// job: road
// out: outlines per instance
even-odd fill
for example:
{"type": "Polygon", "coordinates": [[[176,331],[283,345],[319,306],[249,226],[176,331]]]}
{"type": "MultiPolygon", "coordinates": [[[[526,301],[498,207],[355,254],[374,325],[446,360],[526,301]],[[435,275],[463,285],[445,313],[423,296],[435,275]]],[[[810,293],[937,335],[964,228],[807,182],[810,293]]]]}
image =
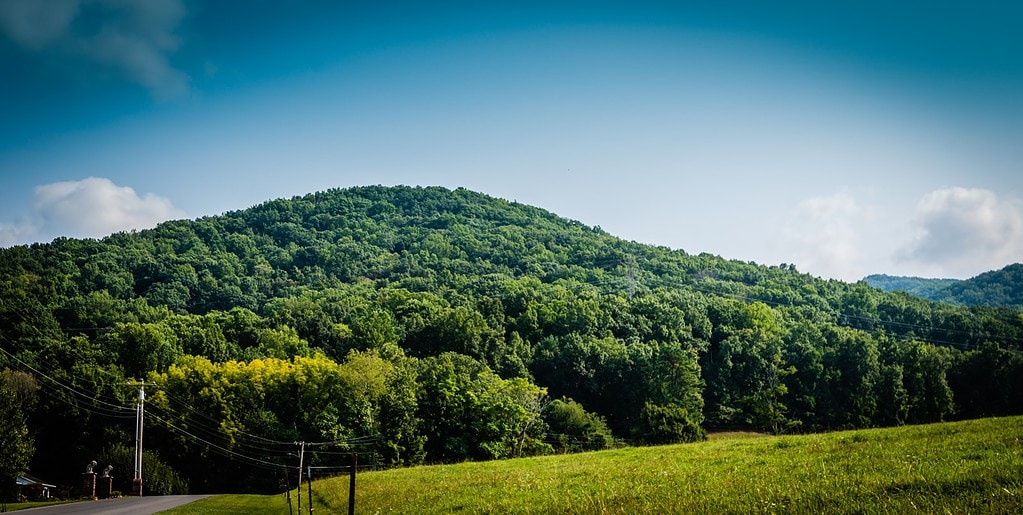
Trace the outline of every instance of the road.
{"type": "Polygon", "coordinates": [[[87,501],[22,510],[16,512],[28,515],[149,515],[180,506],[210,496],[208,495],[172,495],[167,496],[129,497],[92,501],[87,501]]]}

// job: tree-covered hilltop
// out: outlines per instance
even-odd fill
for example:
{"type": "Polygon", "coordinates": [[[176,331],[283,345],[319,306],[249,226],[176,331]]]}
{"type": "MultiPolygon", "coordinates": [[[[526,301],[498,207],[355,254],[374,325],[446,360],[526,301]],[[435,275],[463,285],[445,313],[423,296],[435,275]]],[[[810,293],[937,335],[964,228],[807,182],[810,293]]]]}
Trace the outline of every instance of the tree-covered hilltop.
{"type": "Polygon", "coordinates": [[[987,306],[1017,308],[1023,308],[1023,263],[1015,263],[1007,266],[1000,270],[987,272],[966,280],[944,279],[928,279],[913,277],[901,277],[882,275],[873,275],[863,278],[870,285],[888,291],[905,291],[932,300],[974,306],[987,306]]]}
{"type": "Polygon", "coordinates": [[[167,222],[154,229],[93,240],[60,239],[50,243],[0,250],[0,367],[31,373],[42,390],[21,425],[34,440],[33,473],[71,482],[95,455],[118,457],[132,441],[136,381],[149,381],[146,446],[154,451],[145,484],[155,492],[180,491],[186,482],[196,491],[272,489],[294,474],[300,442],[314,442],[305,463],[337,471],[352,449],[377,466],[485,459],[699,439],[707,428],[749,428],[779,432],[890,425],[1023,412],[1023,315],[1018,309],[954,306],[856,284],[816,279],[786,265],[768,267],[630,242],[542,210],[460,189],[378,186],[326,191],[197,220],[167,222]]]}

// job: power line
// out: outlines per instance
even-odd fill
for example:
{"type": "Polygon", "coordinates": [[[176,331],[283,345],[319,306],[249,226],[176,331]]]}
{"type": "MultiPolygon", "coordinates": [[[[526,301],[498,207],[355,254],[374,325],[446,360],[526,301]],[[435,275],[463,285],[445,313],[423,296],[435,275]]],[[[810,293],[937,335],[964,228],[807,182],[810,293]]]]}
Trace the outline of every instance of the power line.
{"type": "MultiPolygon", "coordinates": [[[[220,455],[252,465],[273,470],[286,470],[291,468],[277,463],[270,462],[234,451],[228,448],[209,441],[190,432],[151,412],[150,416],[171,430],[202,444],[220,455]]],[[[288,453],[282,453],[285,457],[288,453]]]]}
{"type": "Polygon", "coordinates": [[[39,381],[43,387],[48,387],[51,392],[58,392],[63,391],[70,392],[73,398],[88,401],[92,404],[84,407],[80,404],[74,404],[64,397],[57,395],[53,395],[54,398],[76,408],[82,409],[91,413],[118,418],[131,418],[129,412],[134,411],[128,407],[103,401],[85,392],[64,383],[48,375],[25,362],[7,350],[0,347],[0,351],[11,359],[30,371],[38,377],[45,378],[48,382],[39,381]]]}
{"type": "MultiPolygon", "coordinates": [[[[203,445],[221,455],[247,464],[275,470],[288,470],[288,466],[266,461],[237,451],[186,430],[144,407],[142,401],[144,393],[140,393],[140,401],[135,411],[124,405],[109,403],[54,378],[50,375],[29,364],[8,350],[0,346],[0,352],[38,377],[46,379],[40,383],[54,393],[62,391],[71,392],[72,398],[90,401],[92,406],[83,406],[79,403],[73,403],[60,394],[51,396],[73,407],[101,416],[124,419],[136,418],[136,449],[135,480],[139,479],[142,473],[141,460],[141,434],[143,414],[148,412],[156,420],[173,431],[203,445]]],[[[337,440],[311,443],[310,446],[323,446],[348,444],[355,445],[377,441],[377,435],[346,440],[337,440]]],[[[245,433],[243,434],[256,440],[273,445],[292,446],[293,442],[277,441],[245,433]]],[[[204,425],[193,422],[194,426],[224,439],[223,434],[204,425]]],[[[263,447],[259,451],[270,451],[284,458],[291,455],[287,452],[263,447]]],[[[216,421],[183,401],[177,400],[194,413],[200,414],[212,421],[216,421]]],[[[17,343],[0,334],[2,339],[13,347],[20,347],[17,343]]],[[[42,337],[46,337],[35,328],[35,324],[28,324],[42,337]]],[[[28,318],[24,313],[18,313],[26,323],[28,318]]],[[[110,374],[98,366],[90,368],[110,374]]]]}

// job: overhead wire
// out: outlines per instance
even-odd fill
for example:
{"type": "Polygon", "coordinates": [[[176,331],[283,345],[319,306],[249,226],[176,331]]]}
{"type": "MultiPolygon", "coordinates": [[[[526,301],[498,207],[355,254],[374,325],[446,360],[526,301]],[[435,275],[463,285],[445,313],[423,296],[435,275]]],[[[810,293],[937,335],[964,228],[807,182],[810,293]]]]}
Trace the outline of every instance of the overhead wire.
{"type": "Polygon", "coordinates": [[[0,347],[0,351],[9,358],[45,381],[38,381],[39,385],[52,393],[64,391],[70,393],[74,399],[90,404],[73,403],[65,397],[60,395],[50,395],[54,398],[71,406],[94,414],[120,418],[134,418],[135,409],[129,407],[104,401],[97,397],[61,381],[25,362],[9,351],[0,347]]]}
{"type": "MultiPolygon", "coordinates": [[[[58,369],[54,365],[49,373],[29,364],[10,351],[0,347],[0,351],[11,360],[41,379],[40,386],[46,389],[50,396],[74,408],[100,416],[127,420],[136,418],[137,413],[135,408],[109,402],[54,378],[51,374],[58,369]],[[61,391],[70,393],[77,402],[73,402],[63,395],[58,395],[61,391]]],[[[155,412],[151,403],[145,412],[171,430],[201,443],[217,453],[229,458],[260,466],[284,467],[229,448],[227,443],[220,444],[212,440],[229,439],[222,431],[208,425],[189,419],[189,424],[193,431],[187,430],[173,423],[166,417],[156,412],[164,410],[158,406],[155,412]],[[204,433],[204,437],[196,433],[204,433]]],[[[270,445],[292,449],[296,442],[274,440],[240,431],[234,434],[236,444],[249,452],[276,454],[283,457],[290,455],[289,451],[265,446],[270,445]],[[243,441],[247,438],[263,444],[259,446],[243,441]]],[[[10,309],[41,338],[48,337],[38,329],[42,325],[37,318],[34,322],[23,310],[10,309]]],[[[190,411],[214,423],[220,424],[213,418],[173,395],[163,392],[169,400],[185,407],[190,411]]],[[[1,333],[0,338],[13,348],[27,353],[26,348],[1,333]]],[[[322,446],[347,444],[345,439],[321,442],[312,442],[308,445],[322,446]]],[[[91,369],[113,376],[117,380],[124,380],[99,366],[91,369]]],[[[363,439],[352,439],[353,444],[375,441],[376,436],[363,439]]],[[[72,352],[79,350],[72,347],[72,352]]]]}
{"type": "MultiPolygon", "coordinates": [[[[29,365],[12,354],[4,350],[14,360],[29,368],[38,375],[49,380],[62,389],[71,392],[78,398],[106,406],[109,408],[75,405],[60,396],[54,396],[59,400],[94,414],[126,419],[135,418],[135,408],[111,403],[53,379],[50,375],[59,370],[53,365],[49,374],[29,365]]],[[[249,440],[264,444],[280,446],[293,446],[295,442],[270,439],[243,431],[237,431],[232,437],[253,450],[260,451],[276,451],[276,449],[258,446],[244,440],[249,440]]],[[[38,328],[45,325],[40,319],[31,317],[24,311],[13,305],[7,305],[17,316],[41,338],[48,337],[38,328]]],[[[191,412],[202,417],[216,425],[220,422],[168,392],[162,392],[169,400],[187,408],[191,412]]],[[[192,421],[189,425],[210,436],[226,438],[218,428],[192,421]]],[[[123,381],[122,377],[117,376],[101,367],[92,367],[92,370],[108,375],[117,381],[123,381]]],[[[20,347],[22,351],[28,350],[22,346],[0,334],[13,348],[20,347]]],[[[73,356],[78,360],[87,361],[86,357],[79,354],[73,356]]],[[[72,353],[77,353],[80,349],[69,347],[72,353]]]]}
{"type": "MultiPolygon", "coordinates": [[[[209,434],[222,435],[223,433],[217,428],[223,420],[218,420],[207,413],[196,408],[187,402],[170,393],[167,389],[163,389],[159,393],[166,397],[169,401],[178,405],[197,416],[215,425],[216,426],[210,426],[200,422],[193,421],[192,424],[201,428],[209,434]]],[[[231,435],[231,437],[242,444],[257,450],[264,449],[273,449],[263,445],[289,446],[293,445],[294,441],[283,441],[270,439],[241,430],[238,430],[231,435]]],[[[162,406],[157,409],[164,409],[162,406]]]]}
{"type": "MultiPolygon", "coordinates": [[[[277,463],[271,462],[235,451],[213,442],[211,442],[178,426],[158,415],[147,410],[146,412],[151,418],[156,420],[171,430],[189,438],[205,446],[218,454],[231,459],[235,459],[251,465],[267,469],[274,470],[288,469],[290,467],[277,463]]],[[[287,453],[282,453],[281,456],[287,456],[287,453]]]]}

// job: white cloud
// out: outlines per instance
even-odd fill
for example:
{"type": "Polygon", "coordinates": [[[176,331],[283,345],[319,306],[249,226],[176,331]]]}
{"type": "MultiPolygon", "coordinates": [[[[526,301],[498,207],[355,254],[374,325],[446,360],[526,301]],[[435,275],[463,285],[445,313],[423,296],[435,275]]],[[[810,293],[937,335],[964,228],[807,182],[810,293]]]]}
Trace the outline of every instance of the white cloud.
{"type": "Polygon", "coordinates": [[[1001,268],[1008,264],[1023,260],[1023,216],[1018,203],[999,199],[996,194],[987,190],[956,187],[934,191],[924,196],[917,205],[915,218],[916,234],[912,242],[899,253],[898,258],[904,261],[939,267],[945,274],[956,277],[969,277],[985,271],[1001,268]]]}
{"type": "Polygon", "coordinates": [[[157,98],[168,98],[181,95],[188,92],[188,77],[170,64],[169,57],[181,44],[174,32],[186,13],[180,0],[5,0],[0,3],[0,31],[13,41],[27,50],[37,52],[47,51],[49,56],[63,58],[68,66],[76,66],[80,57],[85,56],[92,65],[98,64],[117,71],[130,80],[146,87],[157,98]]]}
{"type": "Polygon", "coordinates": [[[26,222],[0,222],[0,248],[4,248],[23,243],[33,241],[38,229],[31,224],[26,222]]]}
{"type": "Polygon", "coordinates": [[[986,271],[999,269],[1011,263],[1023,261],[1023,212],[1019,203],[1001,199],[992,191],[957,187],[933,191],[922,197],[914,211],[902,214],[896,209],[887,208],[884,212],[846,192],[804,199],[791,212],[784,233],[791,249],[791,259],[800,270],[819,276],[854,281],[873,273],[938,277],[968,278],[986,271]]]}
{"type": "Polygon", "coordinates": [[[183,217],[184,213],[174,207],[168,199],[149,193],[140,197],[131,187],[117,186],[107,178],[90,177],[79,181],[59,182],[36,187],[33,209],[37,216],[44,232],[59,234],[68,234],[83,237],[99,237],[123,230],[150,228],[165,220],[183,217]]]}
{"type": "Polygon", "coordinates": [[[105,178],[90,177],[79,181],[68,181],[36,186],[31,215],[26,219],[13,222],[0,222],[0,247],[49,240],[58,236],[97,238],[121,231],[150,228],[163,221],[184,217],[185,213],[174,207],[168,199],[151,193],[140,196],[131,187],[119,186],[105,178]]]}
{"type": "Polygon", "coordinates": [[[860,204],[851,194],[843,192],[832,195],[807,198],[796,206],[786,227],[785,234],[793,245],[793,260],[800,270],[815,275],[851,281],[857,280],[864,275],[861,229],[861,225],[876,217],[874,209],[860,204]]]}

